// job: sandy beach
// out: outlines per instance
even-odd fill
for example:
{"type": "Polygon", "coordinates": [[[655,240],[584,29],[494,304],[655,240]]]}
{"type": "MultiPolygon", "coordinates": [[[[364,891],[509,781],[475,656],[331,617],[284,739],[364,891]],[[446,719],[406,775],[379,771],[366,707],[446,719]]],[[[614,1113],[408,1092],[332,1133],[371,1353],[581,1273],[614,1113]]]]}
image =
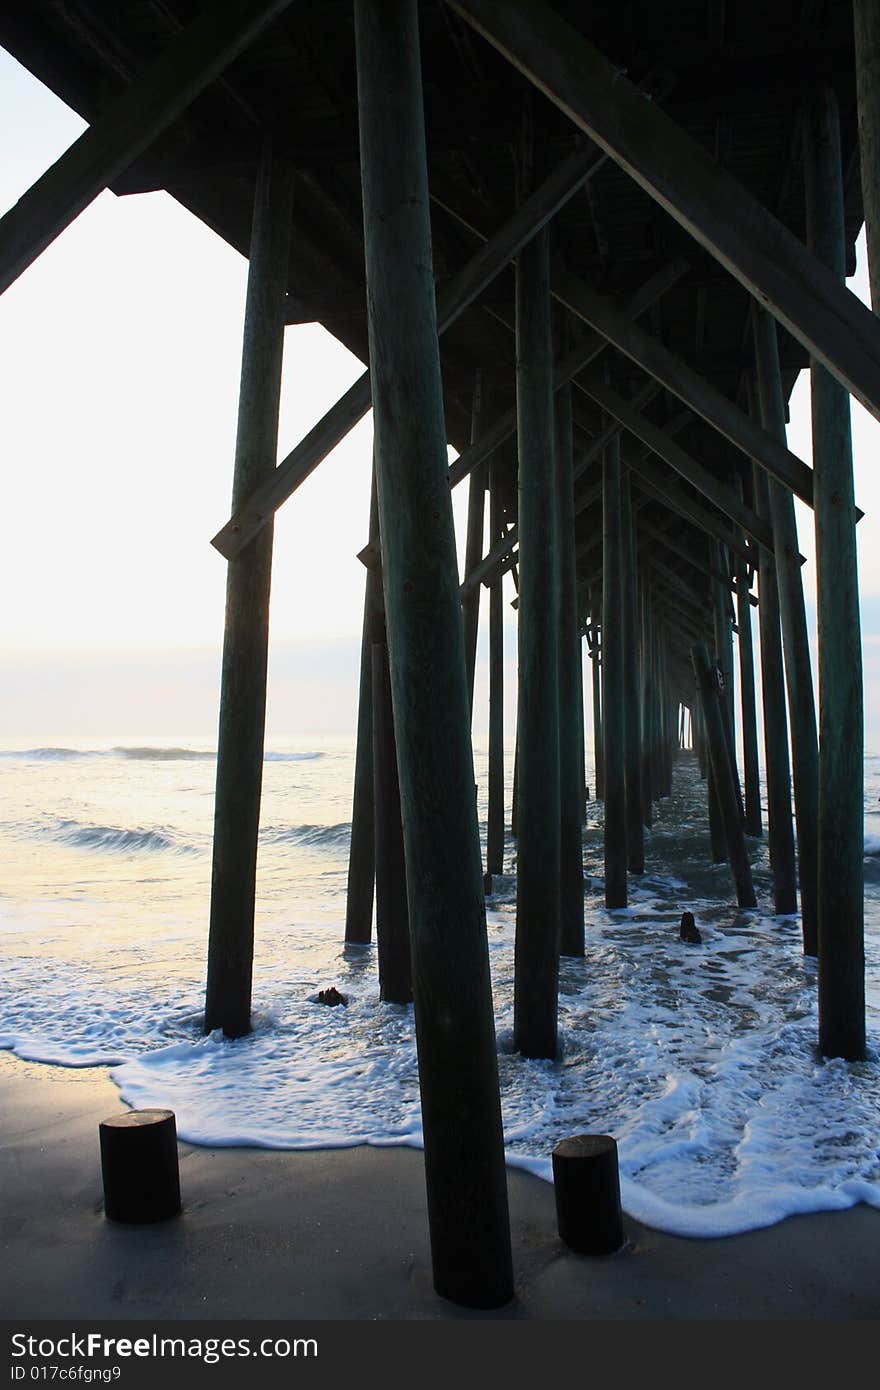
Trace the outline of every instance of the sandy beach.
{"type": "Polygon", "coordinates": [[[9,1053],[0,1053],[0,1190],[4,1194],[0,1219],[0,1317],[7,1319],[289,1319],[398,1320],[504,1319],[519,1320],[662,1320],[873,1319],[880,1316],[880,1211],[866,1206],[793,1218],[766,1229],[726,1239],[692,1240],[670,1237],[625,1218],[627,1246],[616,1255],[592,1259],[569,1252],[557,1236],[553,1187],[529,1174],[509,1170],[509,1195],[517,1293],[508,1307],[486,1313],[462,1309],[435,1295],[432,1285],[421,1153],[412,1149],[364,1147],[296,1152],[180,1145],[182,1216],[148,1228],[115,1224],[104,1217],[98,1141],[98,1122],[123,1108],[116,1088],[102,1069],[67,1069],[24,1063],[9,1053]]]}

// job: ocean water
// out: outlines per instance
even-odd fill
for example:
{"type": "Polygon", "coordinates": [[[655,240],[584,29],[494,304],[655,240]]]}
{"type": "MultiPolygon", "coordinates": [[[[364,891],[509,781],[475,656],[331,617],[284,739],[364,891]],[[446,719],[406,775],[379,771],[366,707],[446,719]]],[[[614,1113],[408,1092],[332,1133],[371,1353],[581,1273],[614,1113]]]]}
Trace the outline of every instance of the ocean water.
{"type": "MultiPolygon", "coordinates": [[[[106,1066],[128,1104],[174,1108],[180,1136],[193,1143],[293,1148],[421,1143],[413,1008],[379,1002],[375,946],[345,947],[343,936],[353,763],[351,743],[306,737],[274,744],[266,755],[258,889],[253,1034],[234,1042],[202,1035],[215,759],[209,743],[183,738],[170,742],[129,738],[62,746],[51,741],[0,748],[0,843],[4,868],[0,897],[0,1046],[30,1060],[74,1066],[106,1066]],[[349,997],[348,1008],[320,1006],[316,993],[333,984],[349,997]]],[[[585,959],[561,962],[559,1059],[526,1061],[512,1049],[515,842],[506,842],[506,871],[486,905],[507,1160],[551,1181],[550,1151],[559,1139],[578,1132],[610,1132],[618,1140],[623,1206],[632,1217],[672,1234],[712,1237],[769,1225],[792,1213],[880,1203],[880,756],[866,759],[865,846],[869,1054],[865,1063],[823,1061],[817,1054],[816,967],[802,956],[798,917],[774,918],[765,842],[750,842],[760,908],[750,913],[735,908],[727,868],[709,863],[704,790],[691,755],[677,762],[673,795],[661,803],[646,841],[646,874],[631,881],[630,907],[608,912],[603,903],[601,805],[591,801],[585,833],[587,949],[585,959]],[[704,938],[701,947],[680,942],[677,925],[684,907],[693,911],[704,938]]],[[[486,748],[474,748],[484,836],[486,748]]]]}

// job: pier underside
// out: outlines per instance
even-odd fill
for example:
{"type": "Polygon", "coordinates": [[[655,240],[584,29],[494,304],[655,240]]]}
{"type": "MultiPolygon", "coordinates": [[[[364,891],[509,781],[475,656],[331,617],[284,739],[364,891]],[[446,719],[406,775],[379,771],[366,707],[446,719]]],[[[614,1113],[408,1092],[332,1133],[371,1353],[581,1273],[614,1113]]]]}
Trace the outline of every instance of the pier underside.
{"type": "Polygon", "coordinates": [[[849,395],[880,419],[880,323],[844,286],[864,221],[876,280],[878,172],[880,27],[872,0],[597,0],[591,5],[493,0],[219,0],[203,8],[189,0],[9,0],[0,19],[0,42],[90,123],[86,132],[0,222],[0,291],[10,284],[104,187],[124,197],[164,188],[251,262],[231,516],[212,541],[229,566],[217,786],[206,1028],[248,1032],[273,515],[372,406],[375,508],[364,520],[366,598],[347,939],[370,939],[375,881],[384,999],[411,988],[415,1006],[435,1289],[463,1305],[503,1306],[514,1288],[484,909],[510,812],[515,812],[518,885],[515,1046],[528,1057],[555,1057],[558,957],[583,954],[584,655],[605,826],[605,904],[626,907],[629,883],[645,869],[653,806],[669,794],[675,750],[693,745],[705,777],[712,857],[728,861],[737,903],[754,907],[747,838],[768,834],[777,913],[801,912],[805,953],[818,957],[821,1052],[855,1061],[865,1053],[862,917],[862,686],[849,395]],[[285,458],[277,460],[277,419],[284,324],[319,322],[365,363],[365,374],[285,458]],[[483,862],[475,810],[470,730],[478,623],[488,617],[491,667],[488,861],[483,862]],[[503,806],[502,581],[512,571],[519,632],[516,807],[503,806]],[[815,516],[819,660],[814,690],[794,498],[815,516]],[[813,457],[800,459],[786,447],[787,402],[801,370],[812,372],[813,457]],[[469,480],[468,553],[457,560],[449,490],[469,480]],[[762,821],[753,642],[759,643],[768,825],[762,821]]]}

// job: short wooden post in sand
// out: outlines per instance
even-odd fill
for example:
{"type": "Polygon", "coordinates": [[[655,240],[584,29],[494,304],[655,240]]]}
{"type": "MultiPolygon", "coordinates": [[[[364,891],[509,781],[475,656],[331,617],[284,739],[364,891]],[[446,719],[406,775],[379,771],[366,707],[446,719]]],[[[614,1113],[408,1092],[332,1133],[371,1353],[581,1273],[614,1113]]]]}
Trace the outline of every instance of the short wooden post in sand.
{"type": "Polygon", "coordinates": [[[177,1215],[181,1208],[175,1112],[163,1109],[144,1109],[125,1112],[102,1121],[99,1126],[99,1135],[106,1218],[116,1221],[145,1224],[169,1219],[177,1215]]]}
{"type": "Polygon", "coordinates": [[[620,1197],[617,1144],[610,1135],[580,1134],[561,1141],[551,1152],[558,1228],[562,1241],[577,1253],[598,1255],[612,1253],[621,1248],[624,1242],[620,1197]]]}

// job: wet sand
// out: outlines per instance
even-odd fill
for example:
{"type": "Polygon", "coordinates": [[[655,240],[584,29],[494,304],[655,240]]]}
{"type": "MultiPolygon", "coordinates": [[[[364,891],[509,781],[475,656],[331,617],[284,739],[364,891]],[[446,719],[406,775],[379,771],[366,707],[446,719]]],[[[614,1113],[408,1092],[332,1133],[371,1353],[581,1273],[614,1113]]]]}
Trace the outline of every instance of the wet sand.
{"type": "Polygon", "coordinates": [[[430,1320],[665,1320],[872,1319],[880,1318],[880,1211],[869,1206],[799,1217],[737,1237],[698,1241],[667,1236],[625,1218],[627,1246],[615,1255],[597,1258],[574,1255],[558,1238],[552,1185],[515,1169],[508,1172],[516,1298],[504,1308],[485,1313],[461,1308],[436,1295],[432,1285],[421,1152],[409,1149],[365,1147],[295,1152],[179,1145],[183,1213],[175,1220],[145,1227],[117,1224],[104,1217],[98,1141],[99,1121],[125,1108],[105,1069],[66,1069],[22,1062],[10,1053],[0,1053],[0,1317],[5,1319],[430,1320]]]}

